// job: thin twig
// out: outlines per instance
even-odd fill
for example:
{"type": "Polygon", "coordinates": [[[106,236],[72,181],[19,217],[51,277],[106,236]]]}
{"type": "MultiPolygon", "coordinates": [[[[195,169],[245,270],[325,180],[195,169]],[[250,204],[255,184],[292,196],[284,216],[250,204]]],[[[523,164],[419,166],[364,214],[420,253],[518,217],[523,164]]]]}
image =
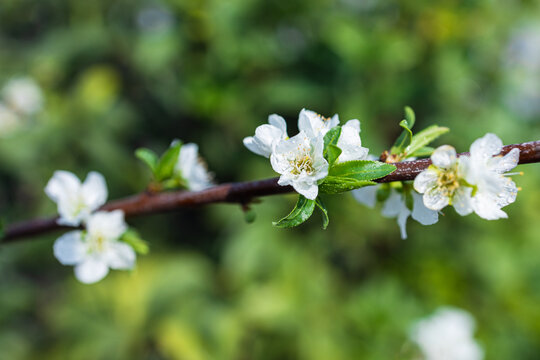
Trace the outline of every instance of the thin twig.
{"type": "MultiPolygon", "coordinates": [[[[173,211],[179,208],[192,207],[215,203],[232,203],[247,204],[258,197],[290,193],[294,191],[292,187],[277,185],[278,177],[264,180],[223,184],[198,192],[180,191],[157,193],[144,192],[130,197],[109,202],[101,208],[108,211],[119,209],[124,211],[126,217],[145,215],[173,211]]],[[[12,224],[7,228],[2,243],[11,242],[57,230],[69,228],[57,224],[56,218],[30,220],[12,224]]],[[[395,163],[397,169],[392,174],[374,181],[382,183],[397,181],[413,180],[419,173],[427,168],[431,163],[430,159],[422,159],[418,160],[395,163]]],[[[504,146],[500,155],[504,155],[514,148],[520,148],[520,157],[519,164],[535,163],[540,162],[540,140],[526,143],[504,146]]],[[[468,153],[462,153],[457,156],[468,155],[468,153]]]]}

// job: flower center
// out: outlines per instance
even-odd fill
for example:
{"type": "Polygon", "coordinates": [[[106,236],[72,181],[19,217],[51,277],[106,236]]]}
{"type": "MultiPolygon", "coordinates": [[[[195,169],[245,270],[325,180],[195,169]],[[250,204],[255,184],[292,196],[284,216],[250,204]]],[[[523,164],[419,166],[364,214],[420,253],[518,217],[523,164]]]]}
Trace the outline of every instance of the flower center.
{"type": "Polygon", "coordinates": [[[457,166],[453,166],[453,167],[445,171],[440,171],[438,175],[437,182],[437,189],[441,192],[443,196],[451,198],[456,190],[460,187],[460,178],[458,172],[457,166]]]}
{"type": "Polygon", "coordinates": [[[99,234],[95,236],[90,238],[89,239],[90,245],[90,252],[95,252],[100,253],[104,251],[105,247],[106,239],[103,235],[99,234]]]}
{"type": "Polygon", "coordinates": [[[310,174],[314,171],[312,158],[307,154],[306,154],[299,156],[293,160],[289,161],[292,167],[291,173],[295,175],[300,175],[301,173],[305,173],[310,174]]]}

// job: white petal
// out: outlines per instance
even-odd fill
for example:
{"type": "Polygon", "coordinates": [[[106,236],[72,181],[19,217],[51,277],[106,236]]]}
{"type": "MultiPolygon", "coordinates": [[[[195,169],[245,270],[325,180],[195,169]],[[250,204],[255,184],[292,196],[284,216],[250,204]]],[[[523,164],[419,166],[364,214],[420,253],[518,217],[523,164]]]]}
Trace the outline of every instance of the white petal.
{"type": "Polygon", "coordinates": [[[475,213],[479,216],[487,220],[496,220],[502,218],[507,218],[508,216],[505,212],[501,210],[497,203],[495,199],[488,194],[478,192],[472,199],[472,206],[475,213]]]}
{"type": "Polygon", "coordinates": [[[314,137],[319,134],[316,134],[316,129],[322,127],[322,121],[317,115],[317,114],[309,110],[302,109],[299,115],[298,123],[298,127],[300,131],[306,133],[310,137],[314,137]]]}
{"type": "MultiPolygon", "coordinates": [[[[338,114],[335,114],[332,118],[326,121],[327,122],[326,126],[328,130],[334,127],[339,125],[339,123],[340,123],[338,114]]],[[[360,131],[360,127],[358,127],[358,132],[360,131]]],[[[359,123],[358,124],[359,126],[359,123]]]]}
{"type": "Polygon", "coordinates": [[[381,214],[386,217],[391,217],[389,218],[397,217],[397,222],[400,228],[401,239],[407,239],[406,227],[406,223],[407,219],[412,212],[407,208],[404,195],[392,189],[389,198],[385,202],[381,214]]]}
{"type": "Polygon", "coordinates": [[[419,194],[413,191],[411,192],[414,201],[413,205],[412,218],[418,222],[423,225],[430,225],[435,224],[438,220],[438,212],[427,208],[423,202],[423,197],[419,194]]]}
{"type": "Polygon", "coordinates": [[[104,278],[109,272],[109,268],[104,261],[96,257],[88,257],[85,261],[76,266],[74,270],[76,278],[82,283],[89,284],[97,282],[104,278]]]}
{"type": "Polygon", "coordinates": [[[432,163],[436,166],[440,168],[447,169],[451,167],[455,163],[457,158],[456,156],[456,152],[455,148],[449,145],[444,145],[439,147],[432,153],[431,157],[432,163]]]}
{"type": "Polygon", "coordinates": [[[318,194],[318,186],[317,184],[302,182],[295,182],[293,183],[292,184],[293,188],[299,193],[308,199],[313,200],[315,200],[318,194]]]}
{"type": "Polygon", "coordinates": [[[117,241],[109,243],[106,253],[104,255],[107,263],[110,268],[115,269],[131,269],[135,266],[136,254],[132,247],[125,243],[117,241]]]}
{"type": "Polygon", "coordinates": [[[243,139],[243,142],[246,147],[249,150],[258,155],[264,156],[265,157],[269,157],[271,152],[267,147],[260,144],[255,138],[256,137],[247,137],[243,139]]]}
{"type": "Polygon", "coordinates": [[[198,145],[193,143],[189,143],[181,146],[180,152],[177,163],[174,170],[181,172],[180,173],[184,178],[189,177],[191,171],[197,161],[198,155],[198,145]]]}
{"type": "Polygon", "coordinates": [[[89,216],[89,212],[84,209],[78,211],[74,211],[71,203],[63,201],[59,203],[58,210],[60,216],[57,220],[58,225],[66,226],[77,227],[89,216]]]}
{"type": "Polygon", "coordinates": [[[95,172],[90,172],[82,185],[82,195],[84,199],[89,211],[91,212],[97,209],[101,206],[106,202],[108,196],[108,192],[106,183],[105,179],[101,173],[95,172]]]}
{"type": "Polygon", "coordinates": [[[288,173],[284,174],[278,179],[278,185],[283,186],[293,185],[292,184],[294,180],[288,173]]]}
{"type": "Polygon", "coordinates": [[[255,136],[260,142],[266,146],[271,150],[273,143],[282,139],[283,139],[283,131],[276,127],[268,124],[264,124],[256,128],[255,136]]]}
{"type": "Polygon", "coordinates": [[[210,187],[213,185],[211,179],[211,177],[207,170],[205,166],[202,162],[197,162],[191,172],[190,177],[186,178],[188,185],[189,190],[194,191],[200,191],[210,187]]]}
{"type": "Polygon", "coordinates": [[[80,181],[73,173],[66,171],[59,170],[61,171],[55,171],[52,178],[50,179],[45,188],[45,192],[48,197],[53,201],[58,202],[62,198],[71,197],[69,198],[77,197],[79,193],[81,185],[80,181]]]}
{"type": "Polygon", "coordinates": [[[369,151],[370,150],[361,146],[360,131],[360,122],[355,119],[348,121],[342,128],[341,134],[339,139],[337,145],[342,151],[338,159],[338,162],[342,162],[356,160],[362,160],[366,159],[369,151]]]}
{"type": "Polygon", "coordinates": [[[421,193],[425,193],[429,189],[435,186],[437,181],[438,175],[436,171],[432,169],[428,168],[417,175],[414,181],[414,188],[417,192],[421,193]]]}
{"type": "Polygon", "coordinates": [[[377,197],[376,197],[379,186],[367,186],[362,188],[356,189],[352,191],[352,194],[357,201],[371,208],[373,208],[374,207],[376,203],[377,197]]]}
{"type": "Polygon", "coordinates": [[[452,200],[452,204],[458,214],[462,216],[465,216],[469,214],[473,211],[472,206],[471,200],[472,188],[467,186],[460,186],[456,191],[454,195],[452,200]]]}
{"type": "Polygon", "coordinates": [[[115,211],[107,212],[102,211],[92,214],[87,221],[87,226],[88,236],[92,238],[103,237],[108,240],[115,240],[121,236],[127,229],[127,226],[124,220],[124,213],[120,210],[113,210],[115,211]]]}
{"type": "Polygon", "coordinates": [[[287,135],[287,127],[286,122],[284,118],[276,114],[273,114],[268,117],[268,123],[273,126],[280,130],[283,138],[289,137],[287,135]]]}
{"type": "Polygon", "coordinates": [[[82,231],[72,231],[63,235],[56,240],[53,246],[54,255],[62,265],[74,265],[81,262],[83,260],[87,250],[85,244],[82,239],[82,231]]]}
{"type": "Polygon", "coordinates": [[[60,218],[57,222],[62,225],[74,226],[78,226],[83,218],[89,213],[84,203],[84,198],[82,197],[81,184],[78,178],[73,173],[65,171],[56,171],[53,176],[49,181],[45,189],[45,193],[54,201],[57,203],[57,207],[60,218]]]}
{"type": "Polygon", "coordinates": [[[425,206],[430,209],[436,211],[440,210],[449,204],[449,198],[442,195],[440,191],[436,188],[432,188],[424,193],[423,200],[425,206]]]}
{"type": "Polygon", "coordinates": [[[395,217],[405,209],[407,209],[404,196],[400,193],[393,189],[392,189],[389,197],[384,203],[382,211],[382,215],[386,217],[395,217]]]}
{"type": "Polygon", "coordinates": [[[504,184],[501,191],[497,194],[496,201],[498,206],[503,207],[509,204],[514,202],[517,196],[518,189],[515,183],[511,179],[503,177],[501,180],[504,184]]]}
{"type": "Polygon", "coordinates": [[[489,163],[492,170],[500,174],[510,171],[518,165],[519,161],[520,149],[514,148],[508,153],[502,157],[495,157],[491,159],[489,163]]]}
{"type": "Polygon", "coordinates": [[[502,149],[503,145],[501,139],[494,134],[488,132],[485,136],[474,141],[470,148],[471,157],[480,158],[488,158],[499,153],[502,149]]]}
{"type": "Polygon", "coordinates": [[[407,239],[406,225],[407,221],[408,218],[411,213],[411,212],[408,208],[404,208],[398,215],[397,220],[398,225],[400,228],[400,234],[402,239],[407,239]]]}

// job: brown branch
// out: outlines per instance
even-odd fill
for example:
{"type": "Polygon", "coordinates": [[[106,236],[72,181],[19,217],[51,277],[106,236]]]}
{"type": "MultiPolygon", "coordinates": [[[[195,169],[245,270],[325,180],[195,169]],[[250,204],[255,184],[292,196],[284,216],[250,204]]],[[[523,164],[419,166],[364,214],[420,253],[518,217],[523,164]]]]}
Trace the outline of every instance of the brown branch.
{"type": "MultiPolygon", "coordinates": [[[[215,203],[233,203],[246,204],[258,197],[289,193],[295,191],[289,186],[281,186],[277,185],[278,177],[264,180],[224,184],[220,185],[198,192],[181,191],[157,193],[151,193],[145,192],[126,198],[109,202],[102,207],[103,210],[114,210],[119,209],[124,211],[126,217],[166,212],[185,207],[191,207],[215,203]]],[[[69,228],[56,224],[57,218],[49,218],[24,221],[10,225],[6,231],[2,242],[10,242],[56,230],[69,228]]],[[[391,174],[375,181],[381,183],[397,181],[413,180],[419,173],[427,168],[431,163],[430,159],[422,159],[413,161],[395,163],[397,169],[391,174]]],[[[520,148],[520,157],[519,164],[535,163],[540,162],[540,140],[526,143],[510,145],[503,147],[501,155],[508,153],[512,148],[520,148]]],[[[467,155],[469,153],[462,153],[458,156],[467,155]]]]}

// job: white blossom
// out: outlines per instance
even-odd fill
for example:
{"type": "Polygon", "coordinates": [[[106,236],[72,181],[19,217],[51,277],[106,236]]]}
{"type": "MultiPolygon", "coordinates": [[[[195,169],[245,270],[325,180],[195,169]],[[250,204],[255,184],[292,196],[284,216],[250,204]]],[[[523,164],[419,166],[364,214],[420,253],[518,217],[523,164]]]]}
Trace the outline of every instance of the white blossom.
{"type": "Polygon", "coordinates": [[[466,311],[454,308],[443,307],[430,317],[418,321],[413,327],[410,336],[411,340],[418,345],[423,355],[423,360],[482,360],[485,354],[474,338],[475,322],[471,315],[466,311]]]}
{"type": "Polygon", "coordinates": [[[66,171],[56,171],[51,178],[45,188],[45,192],[50,199],[57,203],[59,215],[58,223],[62,225],[77,226],[86,220],[90,214],[104,204],[107,198],[108,194],[106,183],[104,178],[99,172],[90,172],[82,185],[80,181],[73,173],[66,171]]]}
{"type": "Polygon", "coordinates": [[[518,191],[514,182],[503,174],[512,169],[519,163],[519,149],[513,149],[504,156],[496,156],[502,149],[502,142],[495,134],[488,134],[474,142],[471,146],[469,156],[462,156],[458,159],[454,148],[446,145],[435,150],[431,157],[433,164],[429,168],[418,175],[414,182],[414,186],[417,191],[424,194],[423,199],[425,206],[433,210],[439,210],[448,205],[453,205],[456,211],[461,215],[467,215],[474,211],[477,215],[488,220],[493,220],[507,217],[507,215],[501,208],[515,201],[518,191]]]}
{"type": "Polygon", "coordinates": [[[474,187],[468,210],[473,211],[481,217],[489,220],[493,220],[501,218],[507,218],[507,215],[501,208],[515,201],[518,191],[514,182],[503,174],[516,167],[519,161],[519,149],[515,148],[503,156],[493,156],[500,153],[503,145],[501,140],[494,134],[488,133],[483,137],[478,139],[471,145],[470,152],[470,156],[464,156],[460,158],[465,174],[466,181],[474,187]]]}
{"type": "MultiPolygon", "coordinates": [[[[422,200],[422,196],[413,190],[409,191],[413,201],[412,206],[412,210],[407,206],[406,193],[392,188],[391,187],[389,196],[384,202],[381,214],[386,217],[391,218],[397,218],[397,222],[400,228],[401,239],[407,239],[406,223],[409,216],[423,225],[430,225],[435,224],[438,220],[438,212],[426,208],[422,200]]],[[[352,194],[357,201],[371,208],[375,206],[377,199],[377,191],[382,185],[369,186],[353,190],[352,194]]]]}
{"type": "Polygon", "coordinates": [[[368,156],[369,149],[362,147],[361,143],[360,132],[360,123],[357,119],[350,120],[342,126],[340,137],[336,145],[343,151],[340,155],[337,160],[337,162],[343,162],[355,160],[366,160],[368,156]]]}
{"type": "Polygon", "coordinates": [[[41,89],[33,79],[28,77],[19,77],[11,80],[5,85],[2,91],[5,103],[14,110],[24,115],[33,115],[41,110],[43,106],[43,95],[41,89]]]}
{"type": "Polygon", "coordinates": [[[323,147],[324,145],[322,135],[314,138],[308,136],[303,131],[289,139],[283,140],[277,143],[270,158],[273,169],[281,175],[278,184],[283,186],[290,185],[299,193],[307,198],[312,200],[316,198],[318,194],[318,181],[326,177],[328,173],[328,163],[323,156],[323,147]]]}
{"type": "Polygon", "coordinates": [[[465,183],[462,163],[457,158],[455,149],[451,146],[447,145],[443,145],[435,150],[431,155],[432,165],[427,169],[421,172],[414,180],[414,187],[416,191],[423,194],[423,201],[426,207],[432,210],[438,211],[448,205],[453,205],[460,215],[465,215],[470,213],[470,199],[472,192],[472,187],[465,183]]]}
{"type": "Polygon", "coordinates": [[[80,282],[88,284],[98,282],[108,274],[109,268],[126,270],[134,268],[136,257],[135,252],[131,246],[118,240],[128,228],[124,221],[124,214],[120,209],[110,212],[96,212],[87,219],[86,231],[72,231],[65,234],[56,240],[53,248],[55,257],[64,265],[73,265],[76,277],[80,282]]]}
{"type": "Polygon", "coordinates": [[[298,127],[300,131],[305,133],[308,137],[312,138],[316,138],[320,136],[324,137],[325,134],[331,129],[338,125],[339,125],[339,118],[336,113],[332,118],[326,118],[310,110],[302,109],[299,115],[298,123],[298,127]]]}
{"type": "Polygon", "coordinates": [[[198,146],[192,142],[181,146],[180,153],[175,168],[175,172],[185,180],[188,189],[192,191],[199,191],[212,186],[211,177],[207,170],[206,165],[200,157],[198,153],[198,146]]]}
{"type": "Polygon", "coordinates": [[[274,114],[269,116],[268,120],[269,124],[262,125],[256,128],[255,136],[244,138],[243,143],[248,149],[256,154],[269,158],[276,143],[280,141],[288,138],[287,131],[287,126],[285,120],[279,115],[274,114]]]}

